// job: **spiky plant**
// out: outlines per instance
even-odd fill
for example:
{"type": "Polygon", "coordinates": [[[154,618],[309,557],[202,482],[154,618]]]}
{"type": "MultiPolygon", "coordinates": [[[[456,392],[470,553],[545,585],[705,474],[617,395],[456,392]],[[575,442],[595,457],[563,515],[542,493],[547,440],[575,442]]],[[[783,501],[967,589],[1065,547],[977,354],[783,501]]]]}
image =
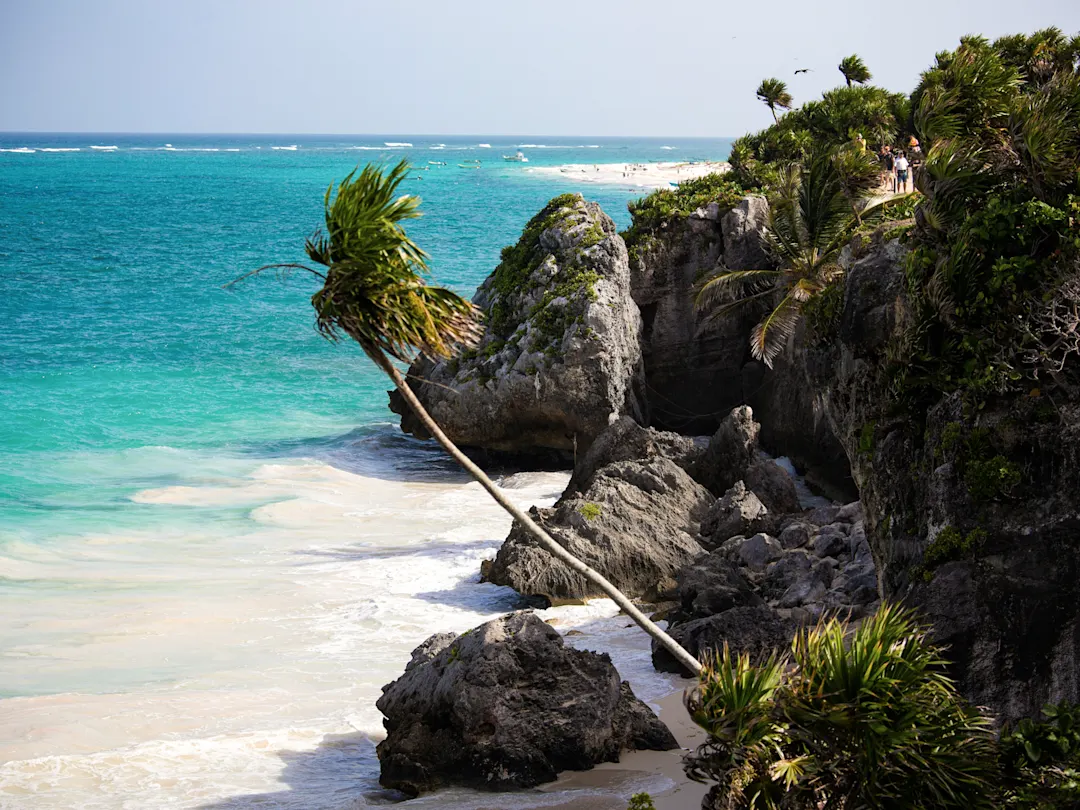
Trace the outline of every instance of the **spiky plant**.
{"type": "Polygon", "coordinates": [[[298,264],[267,265],[240,277],[236,282],[269,269],[300,269],[321,278],[324,286],[312,296],[318,332],[335,342],[343,335],[355,340],[368,357],[388,376],[424,426],[448,452],[514,519],[526,528],[547,551],[600,588],[636,622],[693,672],[701,670],[699,662],[646,616],[607,579],[572,555],[505,495],[488,476],[450,440],[420,402],[390,358],[407,363],[420,353],[437,360],[452,357],[462,348],[476,345],[483,333],[480,310],[450,290],[426,285],[423,276],[427,271],[426,255],[407,235],[401,222],[419,217],[419,197],[399,194],[399,187],[410,169],[404,160],[385,172],[371,163],[358,173],[352,171],[335,189],[332,185],[325,194],[325,232],[318,232],[304,243],[307,256],[326,271],[298,264]]]}
{"type": "Polygon", "coordinates": [[[803,305],[843,273],[838,261],[840,252],[861,219],[875,213],[884,203],[857,210],[869,193],[870,163],[843,147],[837,151],[816,150],[803,165],[789,164],[781,175],[779,185],[770,206],[769,220],[764,236],[770,252],[780,265],[777,269],[720,270],[705,279],[697,293],[695,303],[698,310],[711,311],[703,323],[706,327],[734,309],[755,302],[771,304],[771,309],[752,330],[750,344],[752,356],[771,367],[799,322],[803,305]]]}
{"type": "Polygon", "coordinates": [[[941,654],[909,612],[887,604],[855,631],[834,619],[797,634],[789,659],[771,658],[758,665],[727,653],[704,669],[697,689],[687,698],[692,717],[709,737],[685,763],[692,779],[716,782],[704,806],[714,810],[783,808],[849,810],[868,808],[879,810],[990,808],[995,753],[988,718],[960,698],[946,674],[941,654]]]}
{"type": "Polygon", "coordinates": [[[784,82],[775,78],[769,78],[762,81],[756,92],[757,97],[769,108],[774,118],[774,122],[778,122],[777,109],[792,109],[793,99],[784,82]]]}
{"type": "Polygon", "coordinates": [[[838,68],[845,78],[846,86],[850,87],[853,83],[864,84],[868,82],[872,79],[872,75],[862,59],[857,55],[853,55],[846,57],[840,62],[838,68]]]}

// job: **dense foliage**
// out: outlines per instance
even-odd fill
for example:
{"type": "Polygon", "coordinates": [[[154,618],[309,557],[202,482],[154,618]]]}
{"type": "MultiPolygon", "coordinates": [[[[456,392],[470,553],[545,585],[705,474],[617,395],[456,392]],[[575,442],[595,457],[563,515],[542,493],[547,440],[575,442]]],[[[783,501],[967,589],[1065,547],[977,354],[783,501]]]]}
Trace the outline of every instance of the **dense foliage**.
{"type": "Polygon", "coordinates": [[[913,95],[916,129],[926,152],[924,169],[916,174],[916,184],[924,197],[915,211],[914,249],[908,270],[911,325],[889,351],[894,394],[916,410],[944,392],[962,390],[976,400],[990,395],[1056,387],[1076,393],[1079,383],[1076,359],[1080,351],[1080,143],[1080,38],[1068,39],[1053,29],[1027,37],[1007,37],[992,44],[980,37],[966,37],[956,51],[940,53],[913,95]]]}
{"type": "Polygon", "coordinates": [[[774,125],[759,133],[746,135],[736,140],[732,147],[730,158],[734,179],[747,188],[768,187],[776,182],[778,172],[786,162],[804,160],[814,149],[838,147],[850,142],[861,133],[871,148],[900,142],[909,132],[910,105],[907,95],[889,92],[876,86],[859,86],[839,87],[824,93],[820,100],[809,102],[781,117],[774,125]]]}
{"type": "Polygon", "coordinates": [[[864,84],[868,82],[872,79],[872,75],[863,60],[857,55],[854,54],[843,59],[838,67],[845,79],[846,86],[850,87],[853,83],[864,84]]]}
{"type": "Polygon", "coordinates": [[[1068,703],[1046,706],[1039,720],[1025,719],[1016,726],[1003,731],[1000,742],[1002,769],[1002,806],[1027,810],[1040,810],[1044,808],[1080,808],[1080,705],[1068,703]]]}
{"type": "Polygon", "coordinates": [[[687,698],[693,720],[708,733],[708,738],[686,762],[690,777],[716,784],[705,804],[713,810],[803,808],[926,810],[990,808],[996,767],[994,744],[988,719],[961,699],[946,674],[940,652],[906,611],[887,604],[851,634],[835,619],[798,634],[789,659],[775,656],[756,664],[727,650],[702,673],[698,689],[687,698]]]}

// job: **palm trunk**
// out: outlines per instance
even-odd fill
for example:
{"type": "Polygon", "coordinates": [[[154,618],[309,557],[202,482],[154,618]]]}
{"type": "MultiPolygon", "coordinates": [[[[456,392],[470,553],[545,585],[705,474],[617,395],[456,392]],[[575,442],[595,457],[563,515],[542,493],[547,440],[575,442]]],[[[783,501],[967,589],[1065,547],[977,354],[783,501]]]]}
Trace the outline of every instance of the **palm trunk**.
{"type": "Polygon", "coordinates": [[[770,110],[774,118],[774,124],[778,124],[778,118],[775,107],[774,108],[771,104],[770,106],[770,110]]]}
{"type": "Polygon", "coordinates": [[[495,483],[450,440],[420,402],[398,370],[381,351],[376,350],[372,354],[374,360],[390,377],[401,394],[428,431],[457,462],[492,496],[495,501],[536,538],[547,551],[597,586],[605,593],[650,636],[658,641],[685,667],[695,674],[702,670],[702,665],[689,653],[638,609],[630,599],[598,572],[579,560],[558,543],[540,526],[505,496],[495,483]]]}

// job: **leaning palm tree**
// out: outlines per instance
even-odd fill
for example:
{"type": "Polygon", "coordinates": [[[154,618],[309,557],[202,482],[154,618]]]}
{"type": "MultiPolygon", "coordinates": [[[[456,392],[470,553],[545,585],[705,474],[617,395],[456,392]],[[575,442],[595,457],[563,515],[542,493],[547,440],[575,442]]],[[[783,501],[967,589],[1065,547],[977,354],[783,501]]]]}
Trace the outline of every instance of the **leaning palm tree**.
{"type": "Polygon", "coordinates": [[[240,277],[236,282],[269,269],[306,271],[321,279],[324,286],[312,296],[318,332],[333,342],[350,337],[389,378],[431,435],[516,520],[528,530],[546,550],[599,588],[693,673],[701,670],[699,662],[646,616],[607,579],[572,555],[505,495],[488,476],[449,439],[421,403],[391,359],[408,364],[418,352],[434,359],[448,359],[461,348],[475,346],[482,334],[480,310],[450,290],[427,285],[422,276],[427,272],[426,255],[406,234],[400,222],[419,217],[419,197],[398,194],[398,187],[407,175],[409,166],[404,160],[385,173],[373,164],[349,174],[336,188],[329,187],[324,200],[326,233],[318,232],[304,244],[308,257],[325,271],[298,264],[267,265],[240,277]]]}
{"type": "Polygon", "coordinates": [[[863,61],[859,56],[854,54],[843,59],[838,67],[844,77],[849,88],[853,82],[863,84],[871,80],[872,75],[863,61]]]}
{"type": "Polygon", "coordinates": [[[720,270],[706,278],[698,289],[694,306],[699,310],[712,310],[702,325],[707,327],[725,314],[755,301],[770,304],[771,308],[751,332],[750,345],[752,356],[770,368],[799,322],[803,305],[841,276],[840,253],[861,220],[896,198],[860,209],[870,193],[865,184],[846,174],[851,156],[842,149],[832,152],[817,148],[803,165],[788,164],[781,173],[776,194],[770,205],[769,221],[764,235],[769,250],[779,263],[778,269],[720,270]]]}
{"type": "Polygon", "coordinates": [[[792,109],[793,99],[784,82],[775,78],[770,78],[762,81],[756,92],[757,97],[770,109],[774,119],[774,123],[778,123],[777,109],[792,109]]]}

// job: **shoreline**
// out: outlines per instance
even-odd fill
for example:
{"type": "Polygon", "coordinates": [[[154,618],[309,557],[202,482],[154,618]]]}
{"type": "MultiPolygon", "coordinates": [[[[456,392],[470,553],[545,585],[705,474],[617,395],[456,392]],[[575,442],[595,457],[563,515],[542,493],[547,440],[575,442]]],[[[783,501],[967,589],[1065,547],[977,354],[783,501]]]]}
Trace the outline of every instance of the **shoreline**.
{"type": "Polygon", "coordinates": [[[678,183],[716,173],[723,174],[730,170],[730,164],[724,161],[706,161],[696,162],[684,161],[680,162],[637,163],[579,163],[554,166],[538,166],[527,169],[526,173],[534,176],[608,186],[625,187],[632,189],[658,189],[671,188],[678,183]]]}

